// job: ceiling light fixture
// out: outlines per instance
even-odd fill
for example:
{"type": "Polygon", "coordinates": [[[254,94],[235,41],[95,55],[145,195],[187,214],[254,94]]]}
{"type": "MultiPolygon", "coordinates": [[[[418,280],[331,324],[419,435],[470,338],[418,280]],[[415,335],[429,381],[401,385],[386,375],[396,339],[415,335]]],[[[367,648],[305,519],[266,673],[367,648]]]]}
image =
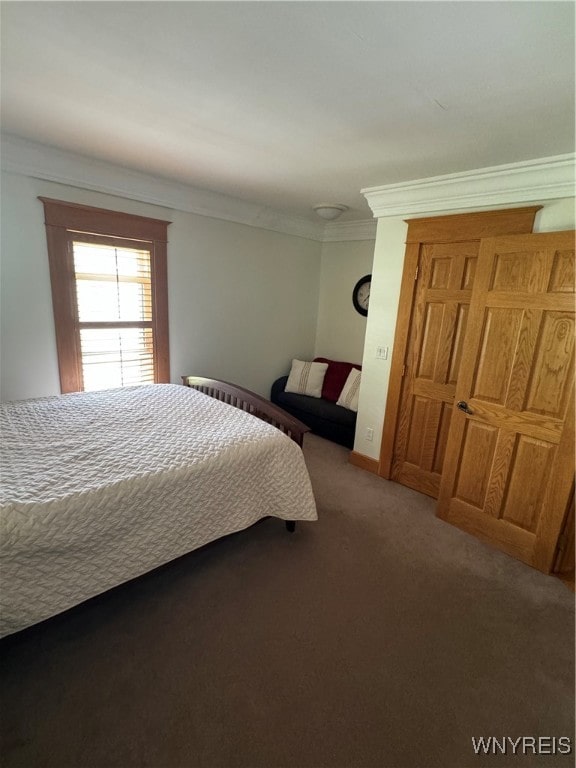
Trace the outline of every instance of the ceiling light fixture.
{"type": "Polygon", "coordinates": [[[348,210],[348,206],[337,203],[322,203],[314,206],[314,211],[322,218],[329,221],[335,220],[337,218],[344,212],[348,210]]]}

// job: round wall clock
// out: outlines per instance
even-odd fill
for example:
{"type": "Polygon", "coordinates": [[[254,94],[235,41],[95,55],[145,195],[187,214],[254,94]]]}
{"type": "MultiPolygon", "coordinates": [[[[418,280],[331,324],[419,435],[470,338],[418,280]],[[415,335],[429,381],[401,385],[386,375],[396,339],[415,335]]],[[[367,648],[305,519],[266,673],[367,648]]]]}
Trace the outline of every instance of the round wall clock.
{"type": "Polygon", "coordinates": [[[353,290],[352,298],[355,309],[362,315],[367,316],[368,312],[369,301],[371,285],[371,275],[369,274],[361,278],[356,284],[353,290]]]}

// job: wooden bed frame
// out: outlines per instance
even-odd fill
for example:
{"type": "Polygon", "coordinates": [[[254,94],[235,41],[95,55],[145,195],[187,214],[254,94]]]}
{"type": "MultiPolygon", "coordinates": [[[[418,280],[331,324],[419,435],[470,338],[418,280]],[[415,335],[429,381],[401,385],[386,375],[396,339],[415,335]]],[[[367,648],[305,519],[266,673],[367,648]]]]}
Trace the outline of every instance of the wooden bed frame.
{"type": "MultiPolygon", "coordinates": [[[[282,431],[302,448],[304,434],[310,431],[309,427],[274,404],[253,392],[228,382],[199,376],[181,376],[183,385],[197,390],[214,398],[245,411],[270,424],[282,431]]],[[[286,521],[287,530],[291,532],[295,530],[295,521],[286,521]]]]}
{"type": "Polygon", "coordinates": [[[309,427],[271,402],[248,390],[224,381],[198,376],[182,376],[182,384],[200,391],[214,398],[245,411],[276,427],[286,434],[302,448],[304,433],[311,431],[309,427]]]}

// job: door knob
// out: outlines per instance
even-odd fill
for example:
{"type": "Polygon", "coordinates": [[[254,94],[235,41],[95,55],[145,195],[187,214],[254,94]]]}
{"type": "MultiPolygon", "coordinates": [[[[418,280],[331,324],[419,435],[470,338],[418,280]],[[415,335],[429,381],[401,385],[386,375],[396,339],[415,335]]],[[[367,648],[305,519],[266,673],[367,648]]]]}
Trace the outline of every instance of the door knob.
{"type": "Polygon", "coordinates": [[[457,404],[457,408],[462,411],[469,415],[473,415],[473,412],[465,401],[459,401],[457,404]]]}

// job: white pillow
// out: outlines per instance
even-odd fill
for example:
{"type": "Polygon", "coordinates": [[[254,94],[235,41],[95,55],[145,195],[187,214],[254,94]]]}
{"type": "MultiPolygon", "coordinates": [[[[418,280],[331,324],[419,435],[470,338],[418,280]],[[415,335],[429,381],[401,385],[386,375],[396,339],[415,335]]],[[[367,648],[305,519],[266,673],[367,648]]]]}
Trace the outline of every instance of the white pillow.
{"type": "Polygon", "coordinates": [[[308,362],[293,359],[290,373],[284,391],[306,395],[317,398],[321,398],[323,383],[328,364],[324,363],[308,362]]]}
{"type": "Polygon", "coordinates": [[[336,404],[343,407],[356,412],[358,411],[358,404],[361,375],[361,371],[355,368],[350,371],[336,404]]]}

